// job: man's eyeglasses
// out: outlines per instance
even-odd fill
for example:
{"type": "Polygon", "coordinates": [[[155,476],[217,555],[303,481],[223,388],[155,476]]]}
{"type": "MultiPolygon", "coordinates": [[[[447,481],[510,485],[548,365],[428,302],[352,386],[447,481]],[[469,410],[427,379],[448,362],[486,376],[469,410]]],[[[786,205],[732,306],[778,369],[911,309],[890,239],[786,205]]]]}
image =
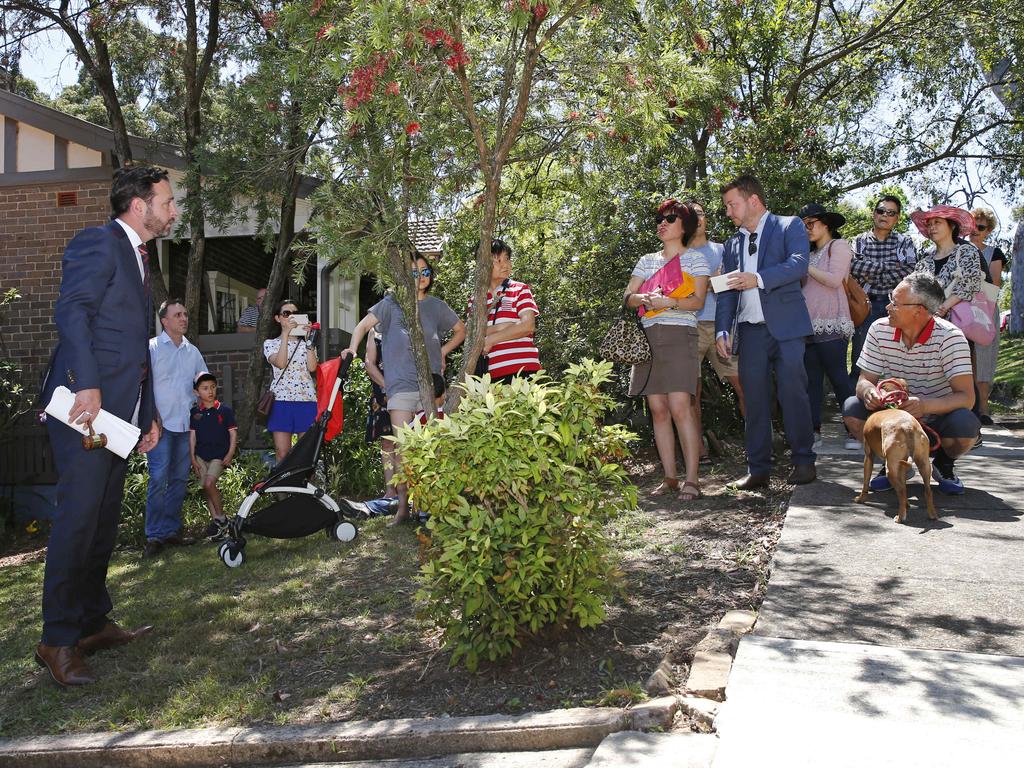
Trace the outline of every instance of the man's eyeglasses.
{"type": "Polygon", "coordinates": [[[880,206],[875,208],[874,213],[880,215],[890,217],[894,217],[899,215],[899,211],[895,209],[889,209],[880,206]]]}
{"type": "Polygon", "coordinates": [[[663,215],[655,215],[655,220],[656,224],[661,224],[663,221],[670,224],[674,223],[679,218],[677,214],[663,215]]]}
{"type": "Polygon", "coordinates": [[[900,308],[916,306],[925,306],[921,303],[902,303],[898,302],[893,298],[893,294],[890,292],[888,295],[889,304],[895,308],[899,309],[900,308]]]}
{"type": "Polygon", "coordinates": [[[415,279],[420,277],[427,278],[432,276],[432,268],[424,268],[421,270],[411,270],[411,276],[415,279]]]}
{"type": "Polygon", "coordinates": [[[298,310],[283,310],[280,312],[280,316],[285,317],[289,317],[293,315],[298,314],[298,310]]]}

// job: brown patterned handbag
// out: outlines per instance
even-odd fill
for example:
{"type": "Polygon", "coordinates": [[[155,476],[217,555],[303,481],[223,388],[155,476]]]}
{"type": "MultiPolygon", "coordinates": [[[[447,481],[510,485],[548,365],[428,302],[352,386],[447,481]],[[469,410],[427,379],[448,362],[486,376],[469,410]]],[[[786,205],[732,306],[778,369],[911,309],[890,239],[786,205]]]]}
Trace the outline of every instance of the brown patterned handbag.
{"type": "Polygon", "coordinates": [[[640,320],[635,311],[623,306],[623,310],[606,334],[599,348],[599,352],[602,357],[614,363],[621,363],[631,365],[641,364],[650,360],[652,355],[651,348],[640,320]]]}

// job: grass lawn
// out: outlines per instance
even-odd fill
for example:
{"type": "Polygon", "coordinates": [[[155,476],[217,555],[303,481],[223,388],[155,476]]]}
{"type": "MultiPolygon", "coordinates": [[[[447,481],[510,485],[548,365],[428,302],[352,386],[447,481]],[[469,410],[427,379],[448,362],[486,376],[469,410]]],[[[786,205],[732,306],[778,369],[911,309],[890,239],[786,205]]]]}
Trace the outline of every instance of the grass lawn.
{"type": "MultiPolygon", "coordinates": [[[[62,691],[32,662],[39,631],[43,552],[0,561],[0,736],[264,723],[312,723],[326,721],[524,712],[606,703],[619,705],[641,697],[642,684],[667,655],[684,680],[691,648],[729,608],[757,608],[763,597],[771,555],[781,529],[788,488],[780,485],[763,494],[738,494],[722,487],[743,472],[735,460],[729,457],[701,476],[707,496],[695,502],[644,500],[641,508],[614,521],[611,532],[624,577],[604,624],[589,631],[569,631],[528,642],[506,663],[482,665],[477,675],[448,665],[449,654],[440,652],[439,630],[416,616],[417,539],[413,527],[386,528],[382,519],[365,522],[356,541],[344,545],[320,536],[285,542],[250,537],[245,565],[232,571],[223,566],[210,543],[172,549],[156,561],[141,561],[137,548],[117,551],[108,576],[117,620],[128,627],[151,623],[158,628],[145,640],[91,657],[98,684],[62,691]]],[[[650,491],[659,476],[652,463],[639,467],[638,482],[650,491]]]]}
{"type": "Polygon", "coordinates": [[[1008,388],[1013,396],[1020,397],[1024,392],[1024,335],[1016,335],[1012,336],[1003,334],[1000,341],[999,353],[994,383],[1008,388]]]}

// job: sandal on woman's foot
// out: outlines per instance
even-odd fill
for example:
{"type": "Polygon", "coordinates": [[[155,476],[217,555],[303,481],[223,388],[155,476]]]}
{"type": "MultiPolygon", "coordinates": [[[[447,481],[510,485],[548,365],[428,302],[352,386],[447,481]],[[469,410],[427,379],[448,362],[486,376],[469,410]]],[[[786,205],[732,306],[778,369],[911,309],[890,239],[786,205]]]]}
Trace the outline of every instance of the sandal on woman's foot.
{"type": "Polygon", "coordinates": [[[657,496],[664,495],[670,492],[675,492],[679,487],[679,482],[677,478],[671,477],[665,477],[660,485],[655,490],[651,492],[651,496],[657,496]]]}
{"type": "Polygon", "coordinates": [[[697,482],[689,481],[685,481],[682,486],[679,493],[680,499],[683,501],[691,501],[702,498],[703,494],[699,485],[697,482]]]}

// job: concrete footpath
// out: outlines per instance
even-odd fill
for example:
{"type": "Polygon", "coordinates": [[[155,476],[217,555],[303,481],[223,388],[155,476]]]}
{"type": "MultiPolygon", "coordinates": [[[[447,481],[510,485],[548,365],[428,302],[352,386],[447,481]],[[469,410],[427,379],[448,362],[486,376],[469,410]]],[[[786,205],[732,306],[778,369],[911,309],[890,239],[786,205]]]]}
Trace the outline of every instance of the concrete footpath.
{"type": "Polygon", "coordinates": [[[720,739],[713,768],[786,765],[840,768],[847,766],[1018,766],[1024,764],[1024,491],[1021,472],[1024,443],[1005,430],[985,428],[985,444],[957,463],[958,473],[968,488],[964,496],[935,495],[939,521],[926,520],[919,476],[910,481],[908,523],[895,525],[895,492],[874,493],[867,504],[854,503],[862,481],[862,453],[843,450],[836,424],[818,460],[819,481],[794,491],[773,566],[768,592],[753,633],[741,639],[722,707],[714,723],[720,739]]]}

